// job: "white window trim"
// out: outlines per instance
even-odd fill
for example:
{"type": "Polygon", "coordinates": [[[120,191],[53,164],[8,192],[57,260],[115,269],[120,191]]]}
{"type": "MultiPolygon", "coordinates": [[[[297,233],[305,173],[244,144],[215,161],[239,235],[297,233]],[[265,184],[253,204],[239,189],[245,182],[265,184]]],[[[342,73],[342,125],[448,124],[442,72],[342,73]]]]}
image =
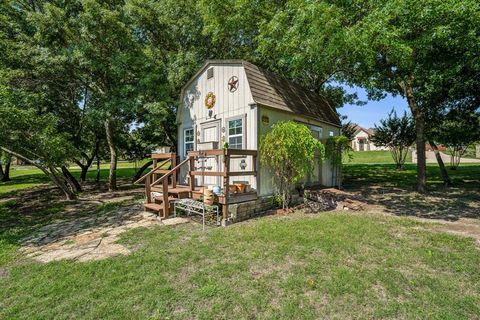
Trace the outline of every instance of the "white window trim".
{"type": "Polygon", "coordinates": [[[309,125],[311,131],[315,131],[319,133],[319,135],[318,139],[321,140],[323,137],[323,127],[314,125],[309,125]]]}
{"type": "Polygon", "coordinates": [[[229,131],[229,122],[235,120],[241,119],[242,121],[242,149],[246,149],[246,114],[243,114],[243,115],[231,117],[226,119],[226,142],[230,143],[229,142],[230,137],[236,137],[241,135],[234,135],[230,136],[229,131]]]}
{"type": "Polygon", "coordinates": [[[191,143],[193,146],[192,150],[196,149],[195,148],[195,131],[193,127],[188,127],[190,128],[185,128],[183,131],[183,151],[185,158],[187,155],[187,149],[186,147],[187,143],[191,143]],[[193,139],[191,142],[187,142],[186,140],[187,134],[186,136],[186,131],[189,131],[187,130],[192,130],[193,134],[193,139]]]}

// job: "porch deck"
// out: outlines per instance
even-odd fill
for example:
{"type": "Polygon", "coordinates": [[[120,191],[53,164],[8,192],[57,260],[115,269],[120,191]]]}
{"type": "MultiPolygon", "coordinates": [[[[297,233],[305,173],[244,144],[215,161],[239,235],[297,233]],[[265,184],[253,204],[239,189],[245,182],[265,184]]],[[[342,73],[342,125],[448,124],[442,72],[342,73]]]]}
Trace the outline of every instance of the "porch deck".
{"type": "Polygon", "coordinates": [[[205,186],[201,185],[196,185],[196,181],[195,177],[222,177],[221,192],[217,197],[217,203],[222,207],[222,223],[225,223],[228,218],[228,205],[255,200],[259,197],[255,189],[248,192],[236,193],[229,192],[229,185],[230,177],[241,176],[257,176],[257,150],[227,149],[217,149],[213,150],[189,151],[185,160],[177,164],[179,157],[173,153],[152,155],[154,162],[154,166],[152,170],[134,183],[144,182],[145,186],[145,209],[155,211],[163,218],[168,218],[173,209],[172,203],[178,199],[189,198],[198,200],[202,197],[205,186]],[[252,157],[252,170],[230,171],[230,159],[237,156],[248,157],[252,157]],[[196,164],[200,159],[208,158],[210,157],[217,158],[223,165],[223,170],[199,170],[196,164]],[[185,166],[189,166],[187,174],[188,185],[177,183],[179,176],[180,169],[185,166]]]}

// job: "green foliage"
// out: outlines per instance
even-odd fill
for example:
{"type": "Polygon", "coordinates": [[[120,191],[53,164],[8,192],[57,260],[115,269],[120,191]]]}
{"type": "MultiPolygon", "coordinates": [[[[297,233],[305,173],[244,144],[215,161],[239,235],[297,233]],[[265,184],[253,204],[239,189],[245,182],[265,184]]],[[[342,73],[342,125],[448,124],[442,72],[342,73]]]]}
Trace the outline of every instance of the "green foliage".
{"type": "Polygon", "coordinates": [[[415,125],[412,117],[405,112],[402,117],[399,117],[393,109],[386,119],[380,120],[380,125],[375,125],[375,132],[371,139],[371,140],[376,146],[388,147],[398,170],[402,169],[406,159],[410,147],[416,139],[415,130],[415,125]]]}
{"type": "Polygon", "coordinates": [[[291,121],[284,121],[274,124],[271,131],[261,137],[260,146],[260,162],[272,172],[274,182],[278,193],[282,198],[284,208],[290,204],[291,198],[290,193],[295,185],[313,171],[315,154],[319,152],[322,157],[324,154],[324,147],[321,142],[314,138],[310,130],[307,126],[291,121]]]}
{"type": "Polygon", "coordinates": [[[346,137],[351,141],[355,138],[356,126],[350,121],[346,122],[342,122],[342,127],[341,129],[342,135],[346,137]]]}
{"type": "Polygon", "coordinates": [[[332,184],[337,185],[340,189],[342,179],[341,175],[341,171],[342,163],[346,161],[352,159],[352,154],[351,139],[343,135],[338,135],[340,136],[328,137],[326,144],[326,152],[327,157],[331,162],[333,172],[332,179],[333,179],[332,184]]]}
{"type": "Polygon", "coordinates": [[[448,147],[451,156],[450,167],[454,170],[458,168],[461,158],[467,151],[469,147],[480,141],[480,113],[475,111],[471,112],[464,112],[461,110],[456,110],[454,109],[447,113],[444,117],[440,125],[432,129],[432,134],[438,142],[448,147]]]}

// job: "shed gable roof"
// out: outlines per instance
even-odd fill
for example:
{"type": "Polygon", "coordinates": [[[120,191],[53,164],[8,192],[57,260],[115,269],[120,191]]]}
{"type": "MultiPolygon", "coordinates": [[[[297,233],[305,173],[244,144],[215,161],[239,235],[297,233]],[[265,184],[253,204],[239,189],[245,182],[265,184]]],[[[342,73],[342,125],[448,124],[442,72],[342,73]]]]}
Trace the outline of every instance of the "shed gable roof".
{"type": "Polygon", "coordinates": [[[254,101],[258,104],[309,117],[317,120],[335,125],[340,127],[340,120],[338,115],[331,103],[324,97],[316,93],[306,89],[286,79],[268,71],[262,69],[248,62],[244,62],[244,67],[253,97],[254,101]]]}
{"type": "Polygon", "coordinates": [[[259,105],[281,110],[308,117],[319,121],[328,123],[337,126],[341,125],[340,118],[331,102],[321,95],[304,88],[280,76],[266,70],[260,68],[252,63],[242,60],[208,60],[204,65],[183,87],[182,92],[196,78],[208,68],[212,64],[228,65],[233,64],[241,64],[244,68],[254,101],[259,105]]]}

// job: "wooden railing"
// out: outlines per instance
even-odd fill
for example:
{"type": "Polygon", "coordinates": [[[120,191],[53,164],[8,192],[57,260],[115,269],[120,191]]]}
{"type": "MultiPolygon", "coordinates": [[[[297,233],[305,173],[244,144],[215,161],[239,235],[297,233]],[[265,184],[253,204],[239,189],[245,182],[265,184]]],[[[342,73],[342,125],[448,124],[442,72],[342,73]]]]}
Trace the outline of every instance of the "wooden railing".
{"type": "Polygon", "coordinates": [[[141,182],[151,176],[158,171],[165,168],[162,168],[165,164],[171,161],[170,159],[167,159],[161,162],[154,168],[146,174],[134,182],[134,184],[137,184],[141,182]]]}
{"type": "Polygon", "coordinates": [[[257,150],[235,149],[219,149],[217,150],[193,151],[188,152],[188,158],[190,161],[190,169],[189,173],[190,181],[190,188],[192,192],[195,187],[194,183],[195,176],[201,175],[202,176],[219,176],[223,178],[223,187],[224,193],[222,201],[222,210],[223,220],[227,219],[228,214],[229,194],[229,177],[234,176],[257,176],[257,157],[258,153],[257,150]],[[211,156],[223,156],[223,171],[193,171],[196,157],[208,157],[211,156]],[[252,163],[253,167],[251,171],[230,171],[230,160],[232,156],[252,156],[252,163]]]}
{"type": "Polygon", "coordinates": [[[161,183],[162,191],[162,201],[163,213],[164,217],[168,217],[169,213],[168,187],[169,183],[168,182],[168,177],[173,174],[172,183],[172,188],[176,188],[176,173],[185,163],[190,162],[188,158],[170,170],[161,177],[155,181],[151,182],[151,176],[147,177],[147,180],[145,184],[146,190],[147,201],[151,203],[151,187],[161,183]]]}

